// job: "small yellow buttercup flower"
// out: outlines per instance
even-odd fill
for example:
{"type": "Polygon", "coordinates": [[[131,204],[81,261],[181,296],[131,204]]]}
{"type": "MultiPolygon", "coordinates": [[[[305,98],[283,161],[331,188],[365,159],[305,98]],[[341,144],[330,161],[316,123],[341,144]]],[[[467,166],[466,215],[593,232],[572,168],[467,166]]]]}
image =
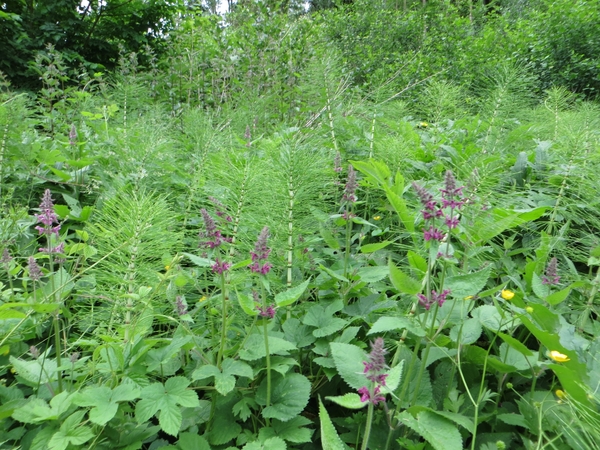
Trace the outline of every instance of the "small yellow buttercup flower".
{"type": "Polygon", "coordinates": [[[207,297],[206,296],[202,296],[198,301],[198,303],[199,303],[203,302],[207,300],[207,297]]]}
{"type": "Polygon", "coordinates": [[[375,216],[374,215],[373,220],[377,221],[380,220],[381,220],[381,216],[379,215],[375,216]]]}
{"type": "Polygon", "coordinates": [[[419,126],[424,128],[428,127],[429,124],[426,122],[420,122],[419,126]]]}
{"type": "Polygon", "coordinates": [[[565,362],[570,361],[570,358],[566,355],[559,352],[555,350],[551,351],[550,350],[549,357],[552,359],[557,362],[565,362]]]}
{"type": "Polygon", "coordinates": [[[567,395],[563,390],[557,389],[555,392],[555,394],[559,399],[564,400],[567,396],[567,395]]]}
{"type": "Polygon", "coordinates": [[[512,291],[507,289],[503,289],[501,292],[501,296],[503,299],[508,301],[512,299],[515,295],[516,294],[512,291]]]}
{"type": "Polygon", "coordinates": [[[166,265],[165,268],[166,271],[169,271],[171,267],[169,266],[171,265],[166,265]]]}

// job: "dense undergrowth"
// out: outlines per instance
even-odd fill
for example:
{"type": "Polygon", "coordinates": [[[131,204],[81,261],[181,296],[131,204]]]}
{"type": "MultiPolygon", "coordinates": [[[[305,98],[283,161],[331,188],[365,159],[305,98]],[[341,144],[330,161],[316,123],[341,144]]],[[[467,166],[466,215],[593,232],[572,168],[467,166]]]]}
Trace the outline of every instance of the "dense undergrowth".
{"type": "Polygon", "coordinates": [[[597,449],[600,351],[597,293],[600,280],[599,210],[596,171],[600,169],[600,107],[560,86],[545,86],[527,63],[487,59],[489,67],[464,79],[433,75],[447,69],[418,74],[409,59],[397,75],[358,70],[348,52],[338,53],[325,33],[315,36],[315,22],[278,17],[262,22],[259,10],[230,19],[238,26],[215,33],[207,16],[188,23],[173,39],[171,54],[141,70],[136,54],[122,54],[118,72],[69,84],[61,55],[52,49],[37,63],[45,87],[35,97],[3,85],[0,95],[0,287],[0,448],[13,449],[386,449],[597,449]]]}

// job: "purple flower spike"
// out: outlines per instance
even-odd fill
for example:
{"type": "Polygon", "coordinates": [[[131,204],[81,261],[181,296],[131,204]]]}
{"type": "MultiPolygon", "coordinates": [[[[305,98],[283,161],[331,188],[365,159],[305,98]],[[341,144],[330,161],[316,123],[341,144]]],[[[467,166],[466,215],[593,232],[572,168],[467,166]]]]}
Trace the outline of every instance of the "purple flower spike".
{"type": "Polygon", "coordinates": [[[348,170],[348,174],[347,181],[342,199],[344,201],[351,203],[357,202],[357,198],[355,194],[358,186],[356,172],[350,164],[348,170]]]}
{"type": "Polygon", "coordinates": [[[361,387],[358,391],[361,396],[361,402],[369,402],[375,405],[381,402],[385,402],[385,396],[379,395],[381,387],[385,385],[388,374],[383,373],[387,367],[385,361],[386,352],[383,338],[380,337],[371,343],[371,351],[368,357],[368,361],[364,362],[364,372],[365,376],[371,383],[372,389],[366,387],[361,387]]]}
{"type": "Polygon", "coordinates": [[[29,278],[34,281],[38,281],[42,278],[43,274],[39,266],[36,261],[33,257],[29,257],[28,262],[29,278]]]}
{"type": "Polygon", "coordinates": [[[334,170],[337,174],[338,173],[342,172],[341,161],[341,156],[340,152],[337,152],[334,159],[334,170]]]}
{"type": "Polygon", "coordinates": [[[218,274],[222,274],[228,270],[231,266],[231,264],[227,262],[221,261],[217,258],[215,264],[213,264],[212,268],[213,272],[217,273],[218,274]]]}
{"type": "Polygon", "coordinates": [[[559,284],[560,280],[560,276],[558,274],[558,270],[557,268],[558,262],[556,257],[553,257],[548,264],[546,269],[545,274],[542,278],[542,283],[548,285],[555,285],[559,284]]]}
{"type": "Polygon", "coordinates": [[[266,225],[262,230],[257,239],[254,250],[251,252],[252,264],[248,266],[252,272],[264,275],[268,274],[272,266],[267,260],[270,254],[271,249],[267,247],[267,242],[269,235],[269,229],[266,225]]]}
{"type": "Polygon", "coordinates": [[[40,206],[41,214],[35,215],[39,225],[34,228],[41,234],[48,236],[52,234],[57,236],[61,227],[58,225],[54,226],[54,224],[58,224],[58,217],[54,210],[54,206],[50,190],[46,188],[40,206]]]}

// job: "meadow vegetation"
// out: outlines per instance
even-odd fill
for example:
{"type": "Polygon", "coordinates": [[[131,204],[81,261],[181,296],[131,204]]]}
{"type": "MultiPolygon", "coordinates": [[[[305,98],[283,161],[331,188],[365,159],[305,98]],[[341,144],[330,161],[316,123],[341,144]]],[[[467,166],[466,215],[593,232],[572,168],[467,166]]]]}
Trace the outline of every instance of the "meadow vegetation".
{"type": "Polygon", "coordinates": [[[40,82],[37,92],[22,89],[32,81],[15,73],[0,82],[0,449],[330,450],[597,449],[600,442],[600,325],[597,299],[600,282],[600,206],[597,176],[600,166],[600,9],[598,1],[466,2],[356,2],[304,12],[248,1],[223,17],[196,10],[180,16],[161,44],[131,52],[123,45],[112,70],[76,65],[52,44],[35,53],[28,65],[40,82]]]}

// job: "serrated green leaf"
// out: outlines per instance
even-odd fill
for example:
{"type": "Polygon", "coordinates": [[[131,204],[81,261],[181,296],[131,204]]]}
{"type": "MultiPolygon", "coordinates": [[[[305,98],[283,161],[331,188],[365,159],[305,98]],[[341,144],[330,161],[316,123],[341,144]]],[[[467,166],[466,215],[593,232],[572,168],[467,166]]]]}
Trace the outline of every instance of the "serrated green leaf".
{"type": "Polygon", "coordinates": [[[182,450],[211,450],[210,446],[204,437],[193,433],[187,432],[182,432],[176,445],[182,450]]]}
{"type": "Polygon", "coordinates": [[[347,323],[344,319],[333,317],[333,312],[319,304],[318,304],[311,307],[303,318],[303,324],[316,327],[312,334],[316,337],[321,337],[328,336],[342,329],[347,323]]]}
{"type": "Polygon", "coordinates": [[[449,277],[444,281],[444,288],[449,289],[453,297],[462,300],[466,297],[475,295],[481,291],[485,286],[489,278],[491,271],[491,265],[482,270],[468,274],[449,277]]]}
{"type": "Polygon", "coordinates": [[[372,283],[380,281],[387,277],[389,274],[389,268],[386,266],[367,266],[359,269],[357,274],[362,282],[372,283]]]}
{"type": "Polygon", "coordinates": [[[285,440],[294,443],[306,443],[311,442],[311,437],[313,433],[313,430],[303,427],[312,423],[310,420],[302,416],[297,416],[288,421],[281,421],[274,419],[272,422],[272,429],[276,435],[285,440]]]}
{"type": "MultiPolygon", "coordinates": [[[[266,356],[266,353],[264,341],[264,336],[261,334],[251,334],[246,341],[245,345],[239,352],[240,358],[247,361],[252,361],[266,356]]],[[[293,344],[283,339],[272,336],[268,336],[269,353],[271,354],[288,355],[290,351],[297,349],[293,344]]]]}
{"type": "Polygon", "coordinates": [[[366,406],[367,406],[368,402],[362,402],[359,395],[356,393],[348,393],[342,396],[329,396],[324,398],[331,401],[343,407],[350,409],[361,409],[366,406]]]}
{"type": "MultiPolygon", "coordinates": [[[[272,378],[271,395],[271,405],[263,409],[262,414],[264,418],[275,418],[282,421],[287,421],[299,415],[304,409],[308,403],[310,397],[311,385],[309,379],[302,375],[297,373],[289,373],[286,375],[275,374],[272,378]]],[[[259,404],[266,404],[266,395],[267,383],[265,378],[257,391],[256,400],[259,404]]]]}
{"type": "Polygon", "coordinates": [[[172,397],[167,397],[164,402],[164,407],[160,409],[159,416],[159,424],[164,432],[172,436],[177,436],[181,427],[182,421],[182,414],[180,409],[172,397]]]}
{"type": "Polygon", "coordinates": [[[546,302],[551,305],[556,305],[566,300],[571,292],[571,288],[569,287],[562,290],[552,293],[545,298],[546,302]]]}
{"type": "Polygon", "coordinates": [[[254,299],[247,295],[236,291],[236,295],[240,306],[245,313],[250,316],[254,316],[258,315],[257,305],[254,300],[254,299]]]}
{"type": "Polygon", "coordinates": [[[367,334],[377,334],[389,331],[406,329],[417,336],[425,336],[425,331],[420,327],[416,325],[409,319],[405,317],[396,317],[382,316],[373,325],[367,334]]]}
{"type": "Polygon", "coordinates": [[[392,283],[395,288],[400,292],[412,295],[415,295],[421,291],[422,287],[422,283],[419,281],[414,279],[395,266],[395,265],[390,258],[388,263],[389,271],[389,276],[392,283]]]}
{"type": "Polygon", "coordinates": [[[326,267],[322,265],[319,265],[320,270],[321,270],[326,273],[331,277],[340,281],[348,283],[350,281],[345,277],[326,267]]]}
{"type": "Polygon", "coordinates": [[[201,380],[216,376],[221,374],[221,372],[216,366],[210,365],[203,365],[194,370],[190,378],[194,381],[201,380]]]}
{"type": "Polygon", "coordinates": [[[304,282],[283,292],[279,293],[275,296],[275,303],[280,307],[288,306],[297,301],[306,289],[311,279],[303,281],[304,282]]]}
{"type": "Polygon", "coordinates": [[[226,395],[234,389],[236,382],[235,378],[231,375],[226,374],[222,373],[219,373],[214,376],[215,384],[215,389],[222,395],[226,395]]]}
{"type": "Polygon", "coordinates": [[[336,430],[320,398],[319,399],[319,413],[321,437],[321,446],[323,450],[345,450],[345,447],[336,430]]]}
{"type": "Polygon", "coordinates": [[[408,262],[410,266],[418,270],[423,273],[427,272],[427,260],[418,254],[411,250],[410,249],[407,253],[408,262]]]}
{"type": "Polygon", "coordinates": [[[215,262],[214,261],[207,258],[198,257],[198,256],[188,253],[183,252],[183,255],[189,258],[192,263],[199,267],[208,267],[212,266],[215,262]]]}
{"type": "Polygon", "coordinates": [[[503,319],[500,313],[494,305],[482,305],[472,310],[471,313],[472,317],[476,319],[486,328],[494,332],[504,330],[515,325],[515,321],[511,320],[503,319]]]}
{"type": "Polygon", "coordinates": [[[393,393],[398,387],[402,378],[403,369],[404,363],[404,359],[397,364],[397,365],[390,369],[387,373],[386,381],[386,385],[381,388],[381,392],[385,394],[386,393],[393,393]]]}
{"type": "Polygon", "coordinates": [[[531,286],[534,293],[537,297],[541,299],[545,299],[550,293],[550,289],[548,285],[543,284],[542,279],[535,273],[532,274],[531,286]]]}
{"type": "Polygon", "coordinates": [[[458,324],[453,327],[450,332],[449,335],[453,342],[459,343],[462,345],[467,345],[475,343],[479,338],[483,330],[481,323],[477,318],[468,318],[463,322],[458,324]]]}
{"type": "Polygon", "coordinates": [[[366,378],[363,373],[364,369],[363,361],[367,361],[367,356],[364,351],[355,345],[332,342],[330,345],[331,353],[334,360],[337,371],[342,378],[352,389],[357,390],[364,386],[366,382],[366,378]]]}
{"type": "Polygon", "coordinates": [[[449,420],[428,410],[418,412],[416,419],[408,411],[404,411],[397,416],[400,421],[419,434],[426,439],[435,450],[463,450],[462,438],[456,426],[449,420]]]}
{"type": "Polygon", "coordinates": [[[376,243],[368,244],[361,246],[360,251],[363,253],[372,253],[382,249],[386,247],[392,243],[392,241],[384,241],[376,243]]]}

